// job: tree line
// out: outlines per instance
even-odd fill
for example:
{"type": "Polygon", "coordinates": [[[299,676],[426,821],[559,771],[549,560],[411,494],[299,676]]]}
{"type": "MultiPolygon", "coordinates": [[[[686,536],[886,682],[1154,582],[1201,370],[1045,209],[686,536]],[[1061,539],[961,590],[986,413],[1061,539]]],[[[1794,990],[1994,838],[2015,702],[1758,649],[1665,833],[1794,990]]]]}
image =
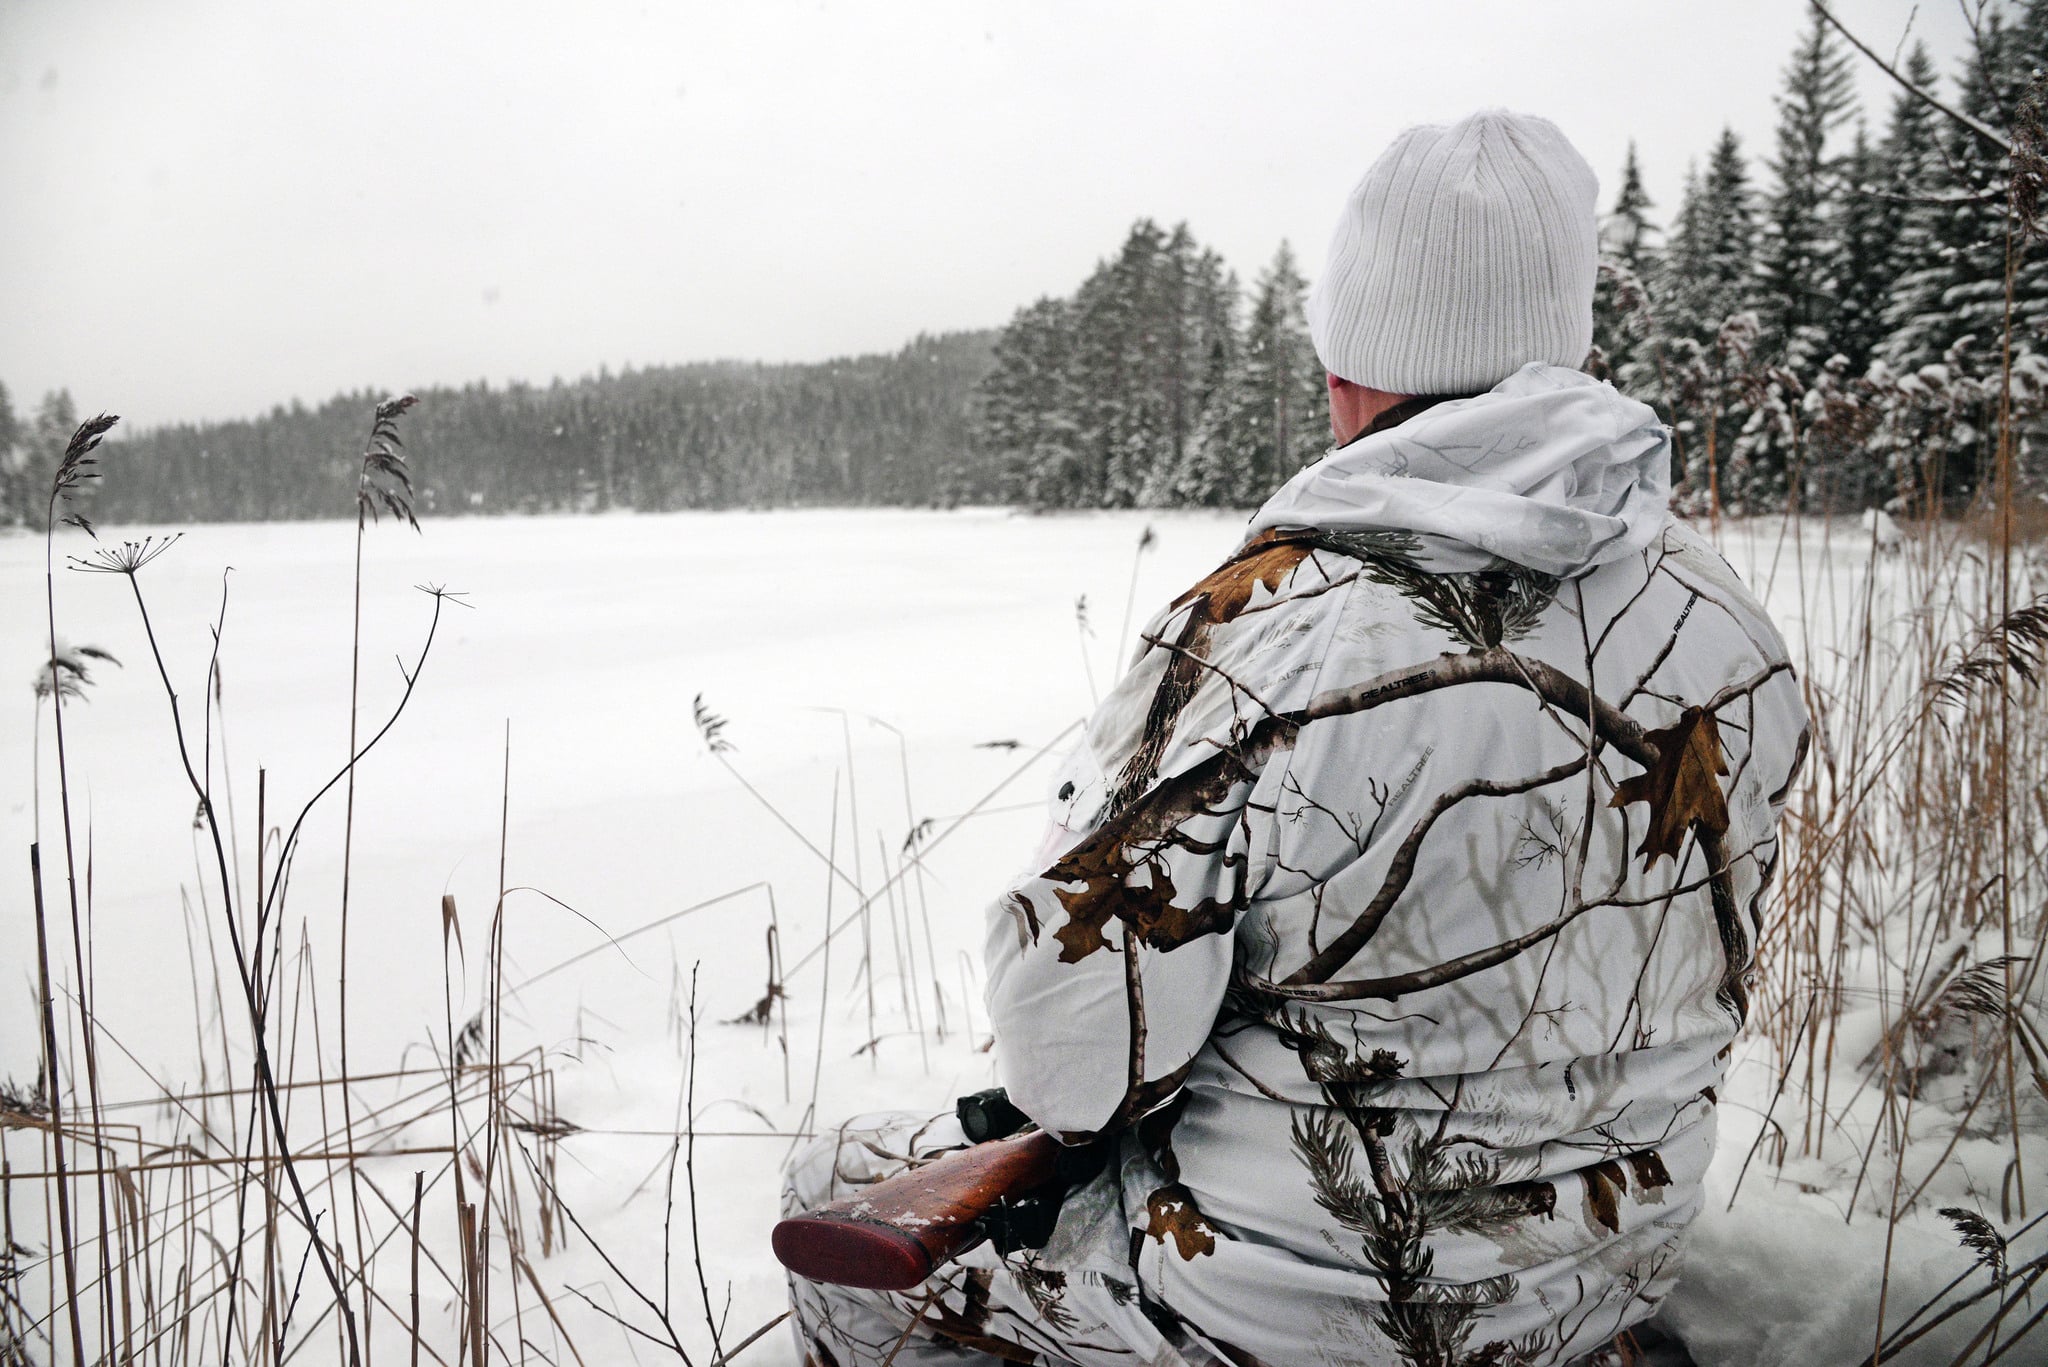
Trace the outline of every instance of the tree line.
{"type": "Polygon", "coordinates": [[[1849,51],[1817,10],[1785,67],[1773,148],[1757,177],[1730,129],[1690,172],[1667,233],[1653,220],[1632,147],[1603,230],[1595,345],[1587,367],[1661,409],[1678,430],[1680,499],[1696,508],[1955,507],[1984,490],[1991,475],[2010,335],[2011,393],[2024,466],[2039,466],[2036,436],[2048,374],[2041,352],[2048,311],[2048,271],[2027,245],[2036,235],[2033,200],[2043,176],[2040,71],[2048,66],[2048,0],[1973,12],[1970,40],[1948,84],[1920,44],[1906,54],[1880,130],[1873,131],[1852,94],[1849,51]]]}
{"type": "Polygon", "coordinates": [[[1239,283],[1214,250],[1199,246],[1184,223],[1169,230],[1141,219],[1114,256],[1100,263],[1070,299],[1045,298],[1019,311],[994,345],[995,367],[979,388],[979,431],[994,488],[1005,498],[1041,507],[1248,505],[1329,446],[1324,386],[1302,313],[1305,284],[1285,243],[1256,281],[1245,318],[1239,283]]]}
{"type": "MultiPolygon", "coordinates": [[[[1668,232],[1654,219],[1633,143],[1602,227],[1594,344],[1585,368],[1655,407],[1674,428],[1674,481],[1687,511],[1956,506],[1984,487],[2003,394],[2007,245],[2014,245],[2012,401],[2023,437],[2037,427],[2048,378],[2041,340],[2048,321],[2048,268],[2027,252],[2036,186],[2048,184],[2036,72],[2048,66],[2048,0],[1978,12],[1950,94],[1922,45],[1911,49],[1881,130],[1873,133],[1855,102],[1845,44],[1816,11],[1785,67],[1774,147],[1758,176],[1732,129],[1690,171],[1668,232]]],[[[995,345],[995,369],[982,386],[979,430],[994,485],[1004,496],[1044,507],[1254,503],[1328,447],[1319,370],[1301,318],[1302,282],[1285,245],[1253,287],[1247,316],[1235,280],[1186,231],[1142,221],[1069,299],[1044,299],[1018,312],[995,345]]]]}
{"type": "MultiPolygon", "coordinates": [[[[1673,427],[1676,499],[1687,512],[1960,507],[1987,487],[2002,403],[2012,404],[2021,478],[2039,488],[2048,392],[2048,267],[2030,247],[2048,167],[2040,71],[2048,68],[2048,0],[2006,0],[1971,9],[1971,36],[1949,80],[1915,44],[1877,128],[1856,104],[1845,43],[1816,9],[1785,65],[1773,148],[1757,168],[1730,129],[1690,169],[1667,227],[1645,191],[1633,143],[1603,221],[1590,372],[1653,405],[1673,427]]],[[[654,368],[551,384],[427,389],[406,430],[421,510],[438,514],[1005,501],[1046,508],[1255,504],[1329,445],[1322,377],[1303,319],[1304,279],[1285,243],[1247,289],[1187,228],[1144,220],[1068,295],[1026,305],[998,332],[921,337],[898,353],[806,365],[718,363],[654,368]]],[[[164,426],[107,443],[92,516],[142,521],[330,516],[350,505],[372,394],[353,394],[244,421],[164,426]]],[[[0,390],[0,521],[40,521],[43,486],[77,414],[62,392],[19,419],[0,390]]]]}
{"type": "MultiPolygon", "coordinates": [[[[976,485],[971,395],[990,364],[993,333],[922,336],[898,352],[811,364],[707,363],[633,370],[547,384],[423,388],[403,430],[416,507],[422,515],[706,509],[812,504],[929,505],[987,497],[976,485]]],[[[295,402],[245,421],[171,424],[107,440],[85,512],[97,523],[344,517],[352,507],[372,410],[383,394],[360,391],[311,407],[295,402]]],[[[31,419],[17,419],[0,390],[0,496],[12,520],[40,525],[48,478],[80,413],[68,391],[47,394],[31,419]]]]}

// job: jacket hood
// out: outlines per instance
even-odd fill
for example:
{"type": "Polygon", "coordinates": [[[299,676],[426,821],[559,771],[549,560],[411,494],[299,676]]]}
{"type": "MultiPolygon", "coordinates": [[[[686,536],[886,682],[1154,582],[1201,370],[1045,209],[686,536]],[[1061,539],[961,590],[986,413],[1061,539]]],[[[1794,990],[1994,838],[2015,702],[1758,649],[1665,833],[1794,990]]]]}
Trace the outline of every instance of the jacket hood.
{"type": "Polygon", "coordinates": [[[1670,522],[1670,437],[1652,409],[1579,371],[1537,363],[1525,366],[1486,393],[1437,405],[1393,427],[1361,437],[1302,470],[1271,498],[1252,519],[1246,537],[1277,528],[1408,532],[1418,537],[1418,563],[1438,572],[1471,572],[1504,560],[1557,577],[1572,577],[1648,546],[1670,522]]]}

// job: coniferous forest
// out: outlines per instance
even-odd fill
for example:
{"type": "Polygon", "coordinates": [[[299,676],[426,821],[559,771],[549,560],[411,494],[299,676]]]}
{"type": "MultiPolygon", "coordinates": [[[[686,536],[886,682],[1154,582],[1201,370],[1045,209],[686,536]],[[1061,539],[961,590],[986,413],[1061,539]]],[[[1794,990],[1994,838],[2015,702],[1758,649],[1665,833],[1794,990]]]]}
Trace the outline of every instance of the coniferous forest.
{"type": "MultiPolygon", "coordinates": [[[[2039,181],[2048,180],[2036,70],[2048,67],[2048,0],[1990,6],[1946,78],[1919,45],[1902,56],[1895,93],[1881,110],[1857,106],[1848,48],[1816,13],[1784,65],[1773,145],[1758,152],[1728,130],[1689,165],[1680,201],[1665,218],[1646,193],[1633,144],[1604,210],[1591,371],[1655,407],[1675,429],[1677,500],[1688,511],[1956,510],[1986,485],[2000,402],[2012,402],[2024,487],[2041,487],[2042,443],[2032,440],[2048,390],[2048,263],[2029,249],[2039,181]]],[[[421,510],[439,514],[1006,501],[1044,508],[1253,504],[1328,446],[1320,370],[1306,332],[1302,266],[1285,243],[1247,288],[1188,228],[1140,220],[1071,295],[1025,305],[1000,332],[921,337],[897,353],[812,364],[693,363],[535,385],[425,389],[408,433],[421,510]]],[[[311,517],[346,506],[372,395],[362,392],[241,421],[164,426],[108,442],[93,518],[135,521],[311,517]]],[[[39,517],[34,498],[81,414],[68,391],[45,395],[32,414],[17,414],[0,390],[0,523],[39,517]]]]}

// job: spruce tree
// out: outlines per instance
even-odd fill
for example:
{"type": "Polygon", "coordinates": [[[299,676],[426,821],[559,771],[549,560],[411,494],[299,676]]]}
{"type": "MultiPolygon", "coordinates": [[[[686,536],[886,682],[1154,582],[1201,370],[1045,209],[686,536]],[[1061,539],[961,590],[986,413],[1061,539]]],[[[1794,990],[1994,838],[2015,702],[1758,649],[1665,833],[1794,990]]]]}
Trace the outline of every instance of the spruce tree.
{"type": "Polygon", "coordinates": [[[1002,495],[1038,507],[1075,507],[1090,501],[1095,493],[1087,485],[1075,410],[1073,308],[1067,301],[1045,298],[1019,311],[995,343],[995,365],[978,388],[981,441],[995,462],[1002,495]]]}
{"type": "MultiPolygon", "coordinates": [[[[2044,245],[2042,226],[2038,223],[2031,238],[2015,220],[2014,350],[2038,353],[2048,349],[2048,245],[2044,245]]],[[[2013,49],[2009,63],[2004,119],[1996,126],[2014,130],[2021,119],[2019,107],[2031,84],[2048,72],[2048,0],[2029,0],[2014,27],[2013,49]]]]}
{"type": "Polygon", "coordinates": [[[1631,139],[1627,147],[1621,182],[1613,209],[1602,226],[1601,245],[1604,251],[1640,273],[1655,261],[1656,254],[1654,238],[1660,234],[1646,212],[1655,206],[1643,185],[1635,141],[1631,139]]]}
{"type": "MultiPolygon", "coordinates": [[[[1952,191],[1939,111],[1915,95],[1903,91],[1894,97],[1883,147],[1882,211],[1891,225],[1888,294],[1881,303],[1878,323],[1882,333],[1874,351],[1896,369],[1912,370],[1939,357],[1940,299],[1950,280],[1953,265],[1943,239],[1948,207],[1939,202],[1952,191]]],[[[1906,59],[1904,73],[1914,86],[1933,93],[1938,75],[1924,44],[1917,42],[1906,59]]]]}
{"type": "Polygon", "coordinates": [[[1614,205],[1601,224],[1599,243],[1602,269],[1597,279],[1593,303],[1594,341],[1602,375],[1624,389],[1633,389],[1632,379],[1639,371],[1647,304],[1643,294],[1659,258],[1653,239],[1659,234],[1646,212],[1654,206],[1642,182],[1635,142],[1630,140],[1614,205]]]}
{"type": "Polygon", "coordinates": [[[1211,421],[1205,428],[1193,475],[1182,483],[1184,496],[1195,502],[1244,506],[1263,502],[1283,481],[1326,449],[1329,443],[1322,371],[1308,336],[1302,306],[1306,286],[1285,242],[1256,283],[1246,328],[1211,421]]]}
{"type": "Polygon", "coordinates": [[[1141,496],[1147,505],[1213,505],[1227,501],[1233,490],[1231,466],[1212,463],[1222,453],[1211,435],[1227,398],[1227,385],[1238,355],[1239,340],[1237,334],[1238,282],[1217,253],[1204,249],[1194,263],[1187,306],[1190,322],[1184,341],[1186,358],[1182,368],[1188,384],[1186,402],[1192,419],[1186,440],[1171,468],[1161,467],[1141,496]]]}
{"type": "Polygon", "coordinates": [[[0,526],[28,523],[31,500],[26,459],[21,447],[20,423],[4,385],[0,385],[0,526]]]}
{"type": "Polygon", "coordinates": [[[1755,209],[1739,138],[1726,127],[1713,147],[1704,174],[1689,171],[1667,254],[1657,277],[1657,315],[1653,334],[1658,392],[1678,433],[1683,462],[1678,499],[1681,506],[1703,510],[1719,507],[1725,498],[1721,473],[1730,463],[1733,443],[1749,418],[1746,377],[1753,364],[1755,209]]]}
{"type": "Polygon", "coordinates": [[[1727,318],[1754,305],[1755,204],[1738,136],[1725,126],[1711,153],[1704,175],[1689,174],[1674,231],[1659,277],[1663,334],[1710,345],[1727,318]]]}
{"type": "Polygon", "coordinates": [[[1770,361],[1804,371],[1820,360],[1832,324],[1837,252],[1834,235],[1836,161],[1828,153],[1829,134],[1849,116],[1853,103],[1847,59],[1826,22],[1816,12],[1784,72],[1784,92],[1775,99],[1779,115],[1775,155],[1768,163],[1775,182],[1765,210],[1756,292],[1763,350],[1770,361]]]}
{"type": "Polygon", "coordinates": [[[1076,369],[1080,438],[1087,465],[1088,502],[1113,507],[1133,507],[1156,482],[1155,471],[1174,464],[1178,335],[1184,324],[1181,289],[1184,273],[1172,261],[1169,235],[1148,218],[1135,223],[1116,257],[1098,267],[1077,293],[1076,369]]]}
{"type": "MultiPolygon", "coordinates": [[[[2008,227],[2007,152],[1972,130],[1936,116],[1937,168],[1915,204],[1908,207],[1901,233],[1900,255],[1914,262],[1898,282],[1886,316],[1889,331],[1880,353],[1894,368],[1907,371],[1938,364],[1982,373],[1997,366],[2006,320],[2005,277],[2008,227]]],[[[1974,31],[1971,50],[1961,63],[1956,103],[1961,112],[1991,129],[2008,130],[2033,70],[2048,63],[2048,7],[2036,0],[2010,25],[2004,11],[1993,9],[1974,31]]],[[[1995,413],[1986,406],[1950,424],[1939,457],[1939,493],[1952,501],[1970,495],[1990,459],[1995,413]]],[[[2040,346],[2042,324],[2048,321],[2048,271],[2031,253],[2019,253],[2012,322],[2016,351],[2040,346]]]]}
{"type": "Polygon", "coordinates": [[[1862,376],[1885,337],[1884,312],[1899,270],[1898,243],[1901,224],[1900,202],[1893,190],[1892,166],[1885,149],[1872,145],[1859,125],[1851,149],[1842,162],[1842,192],[1837,207],[1834,260],[1829,273],[1835,284],[1832,325],[1827,348],[1845,358],[1847,375],[1862,376]]]}

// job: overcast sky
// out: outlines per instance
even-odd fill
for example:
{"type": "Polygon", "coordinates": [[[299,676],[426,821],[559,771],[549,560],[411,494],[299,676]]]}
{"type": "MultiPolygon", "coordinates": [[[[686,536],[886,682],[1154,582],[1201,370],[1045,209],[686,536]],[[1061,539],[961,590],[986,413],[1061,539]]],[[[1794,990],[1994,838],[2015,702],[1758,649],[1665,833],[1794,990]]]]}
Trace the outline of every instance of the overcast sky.
{"type": "MultiPolygon", "coordinates": [[[[135,424],[251,414],[297,395],[560,375],[717,357],[807,360],[897,347],[918,332],[996,326],[1037,295],[1068,292],[1139,216],[1185,221],[1249,280],[1286,237],[1314,272],[1345,191],[1399,128],[1496,104],[1553,117],[1587,155],[1609,201],[1629,137],[1638,141],[1661,220],[1674,210],[1686,164],[1729,122],[1757,157],[1768,153],[1779,74],[1806,14],[1801,0],[1460,0],[1328,3],[891,2],[446,0],[308,5],[277,0],[0,0],[0,379],[23,411],[46,389],[68,385],[83,410],[113,409],[135,424]]],[[[1840,0],[1838,12],[1888,53],[1911,21],[1948,74],[1965,32],[1954,1],[1840,0]]],[[[1859,63],[1866,107],[1880,126],[1891,90],[1859,63]]]]}

